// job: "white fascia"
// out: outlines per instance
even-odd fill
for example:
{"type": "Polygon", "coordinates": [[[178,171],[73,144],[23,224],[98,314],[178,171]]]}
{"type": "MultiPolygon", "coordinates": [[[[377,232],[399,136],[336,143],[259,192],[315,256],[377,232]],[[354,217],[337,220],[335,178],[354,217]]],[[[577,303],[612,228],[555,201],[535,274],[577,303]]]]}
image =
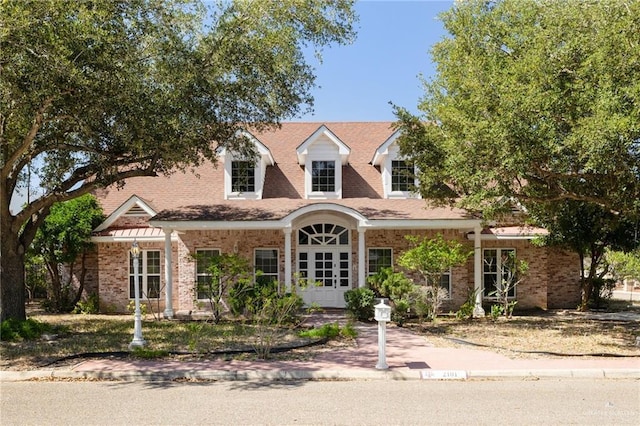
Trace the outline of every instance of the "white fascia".
{"type": "Polygon", "coordinates": [[[135,195],[133,195],[109,215],[98,227],[94,229],[94,232],[98,232],[108,228],[110,226],[119,218],[128,211],[135,205],[139,206],[141,208],[151,217],[155,216],[157,212],[143,200],[135,195]]]}

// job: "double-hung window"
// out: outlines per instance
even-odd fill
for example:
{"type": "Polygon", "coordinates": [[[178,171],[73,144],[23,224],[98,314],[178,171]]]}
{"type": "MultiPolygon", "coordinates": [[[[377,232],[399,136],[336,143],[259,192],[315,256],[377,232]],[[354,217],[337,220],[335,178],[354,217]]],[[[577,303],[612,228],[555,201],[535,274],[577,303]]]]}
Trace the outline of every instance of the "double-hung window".
{"type": "Polygon", "coordinates": [[[449,269],[442,274],[440,278],[440,284],[439,282],[440,287],[446,291],[446,298],[451,298],[451,269],[449,269]]]}
{"type": "MultiPolygon", "coordinates": [[[[138,259],[139,298],[156,299],[160,297],[160,278],[161,274],[160,259],[160,250],[145,250],[140,252],[138,259]]],[[[129,299],[135,299],[134,264],[134,259],[130,252],[129,257],[129,299]]]]}
{"type": "Polygon", "coordinates": [[[196,291],[198,300],[205,300],[210,298],[213,288],[212,275],[209,269],[212,264],[212,261],[215,257],[220,255],[220,250],[214,249],[196,249],[196,291]]]}
{"type": "Polygon", "coordinates": [[[483,249],[483,285],[484,289],[483,296],[486,298],[497,298],[501,292],[508,288],[508,297],[515,297],[516,294],[515,287],[508,285],[513,280],[513,275],[515,272],[515,249],[483,249]]]}
{"type": "Polygon", "coordinates": [[[256,282],[263,284],[275,281],[278,281],[278,249],[256,249],[254,262],[256,277],[255,275],[256,282]]]}
{"type": "Polygon", "coordinates": [[[377,273],[384,268],[392,267],[392,248],[370,248],[368,251],[368,275],[373,275],[377,273]]]}
{"type": "Polygon", "coordinates": [[[312,192],[335,192],[336,188],[335,183],[336,176],[335,165],[335,161],[312,161],[312,192]]]}
{"type": "Polygon", "coordinates": [[[391,190],[394,192],[407,192],[411,191],[414,181],[414,168],[402,160],[392,160],[391,177],[391,190]]]}
{"type": "Polygon", "coordinates": [[[231,170],[231,190],[235,193],[250,193],[255,192],[255,166],[252,162],[246,161],[232,161],[231,170]]]}

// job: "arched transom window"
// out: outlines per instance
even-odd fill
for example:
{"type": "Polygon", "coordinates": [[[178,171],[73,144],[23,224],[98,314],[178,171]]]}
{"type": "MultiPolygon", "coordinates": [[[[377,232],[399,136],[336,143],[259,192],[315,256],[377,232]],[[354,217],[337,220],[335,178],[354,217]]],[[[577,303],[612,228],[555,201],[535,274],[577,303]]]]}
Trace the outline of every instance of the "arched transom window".
{"type": "Polygon", "coordinates": [[[298,233],[298,245],[313,245],[317,246],[336,245],[348,245],[348,230],[345,228],[339,225],[327,223],[322,223],[302,227],[298,233]]]}

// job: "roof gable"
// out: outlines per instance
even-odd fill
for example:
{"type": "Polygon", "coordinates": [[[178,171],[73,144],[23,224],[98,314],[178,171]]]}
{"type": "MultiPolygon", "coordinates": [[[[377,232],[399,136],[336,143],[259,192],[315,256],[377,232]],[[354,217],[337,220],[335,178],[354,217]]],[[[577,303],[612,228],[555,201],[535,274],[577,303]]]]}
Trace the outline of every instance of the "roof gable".
{"type": "Polygon", "coordinates": [[[396,141],[400,135],[400,130],[397,130],[384,142],[377,148],[371,161],[371,164],[375,166],[379,166],[382,162],[385,156],[389,154],[389,149],[392,145],[396,143],[396,141]]]}
{"type": "Polygon", "coordinates": [[[311,135],[296,148],[296,151],[299,165],[304,165],[306,161],[306,157],[314,144],[322,140],[327,139],[336,146],[341,159],[342,165],[347,165],[351,149],[326,126],[323,124],[311,135]]]}
{"type": "Polygon", "coordinates": [[[122,204],[107,217],[95,230],[97,232],[109,228],[118,219],[123,216],[133,216],[142,217],[146,216],[150,218],[156,215],[157,213],[148,203],[136,195],[132,195],[129,199],[122,204]]]}

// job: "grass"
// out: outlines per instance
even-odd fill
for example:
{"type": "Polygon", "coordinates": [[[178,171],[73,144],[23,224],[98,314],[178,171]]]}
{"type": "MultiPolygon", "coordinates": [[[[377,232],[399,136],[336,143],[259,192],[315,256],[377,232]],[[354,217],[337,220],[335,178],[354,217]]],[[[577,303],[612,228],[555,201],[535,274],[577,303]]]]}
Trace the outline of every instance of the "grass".
{"type": "MultiPolygon", "coordinates": [[[[26,338],[5,338],[4,329],[0,346],[0,369],[25,369],[43,366],[62,358],[84,353],[129,352],[128,346],[133,337],[133,320],[131,315],[40,315],[31,316],[26,322],[33,327],[41,327],[46,330],[47,338],[35,338],[31,335],[26,338]]],[[[222,322],[218,324],[208,322],[150,321],[142,321],[143,337],[149,344],[142,350],[134,351],[133,356],[144,358],[163,357],[170,353],[187,353],[205,355],[211,352],[221,351],[252,351],[257,331],[252,325],[238,322],[222,322]]],[[[314,340],[313,336],[302,337],[294,330],[284,330],[280,343],[291,344],[300,344],[314,340]]]]}
{"type": "MultiPolygon", "coordinates": [[[[605,354],[627,356],[640,356],[640,348],[636,344],[636,339],[640,334],[640,320],[598,320],[589,318],[591,314],[572,311],[551,311],[527,315],[516,316],[509,320],[501,318],[495,322],[488,318],[462,321],[451,318],[443,318],[434,323],[414,324],[410,326],[416,331],[427,336],[436,346],[453,347],[464,345],[456,339],[481,345],[510,356],[523,357],[539,357],[548,355],[539,352],[557,353],[570,355],[581,354],[605,354]]],[[[640,313],[640,306],[627,306],[623,310],[640,313]]]]}

